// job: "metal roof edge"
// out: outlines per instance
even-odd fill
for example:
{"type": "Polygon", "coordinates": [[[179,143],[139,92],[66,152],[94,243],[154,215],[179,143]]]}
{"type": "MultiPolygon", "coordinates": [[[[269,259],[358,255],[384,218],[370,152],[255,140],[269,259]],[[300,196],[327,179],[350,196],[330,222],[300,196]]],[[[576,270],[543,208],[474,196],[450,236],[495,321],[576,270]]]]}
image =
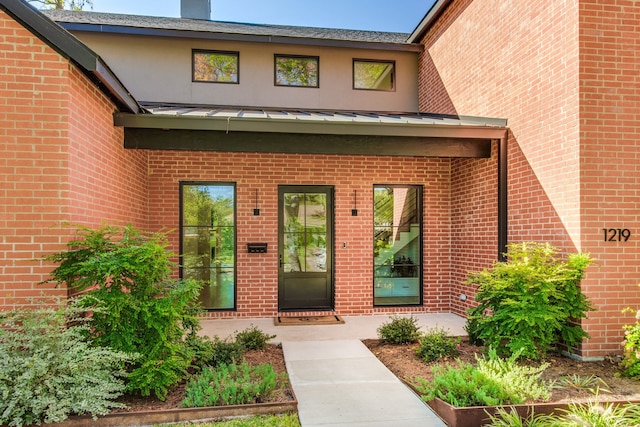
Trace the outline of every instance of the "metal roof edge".
{"type": "Polygon", "coordinates": [[[434,4],[407,39],[407,43],[419,43],[421,37],[430,27],[444,9],[452,0],[437,0],[434,4]]]}
{"type": "Polygon", "coordinates": [[[249,132],[295,133],[304,134],[400,136],[499,139],[503,138],[506,130],[506,121],[501,119],[489,119],[501,124],[493,124],[481,123],[478,117],[470,123],[449,124],[419,123],[394,123],[339,121],[319,121],[292,119],[272,119],[264,118],[223,116],[219,117],[201,116],[182,116],[174,115],[115,113],[114,118],[114,124],[125,128],[201,130],[223,131],[229,133],[238,131],[249,132]]]}
{"type": "Polygon", "coordinates": [[[37,37],[65,58],[72,61],[83,69],[85,73],[105,86],[107,90],[107,95],[111,95],[127,109],[132,112],[141,112],[141,107],[103,60],[93,51],[65,29],[29,4],[21,0],[0,0],[0,6],[3,10],[37,37]]]}
{"type": "Polygon", "coordinates": [[[72,23],[59,21],[58,24],[68,31],[107,33],[123,35],[139,35],[160,37],[197,38],[197,39],[231,41],[267,43],[329,47],[372,49],[395,51],[418,52],[422,51],[423,47],[412,43],[400,43],[331,39],[305,37],[283,36],[214,32],[184,30],[135,27],[115,25],[72,23]]]}

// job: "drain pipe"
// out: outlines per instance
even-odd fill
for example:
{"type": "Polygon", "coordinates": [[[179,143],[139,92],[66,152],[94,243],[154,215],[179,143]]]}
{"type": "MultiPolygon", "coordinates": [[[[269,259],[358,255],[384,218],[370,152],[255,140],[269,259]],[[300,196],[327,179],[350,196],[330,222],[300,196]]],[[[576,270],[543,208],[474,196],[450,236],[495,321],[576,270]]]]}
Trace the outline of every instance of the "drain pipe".
{"type": "Polygon", "coordinates": [[[505,130],[505,134],[498,142],[498,224],[498,261],[502,262],[506,260],[505,254],[508,241],[508,210],[507,183],[508,165],[507,156],[508,130],[505,130]]]}

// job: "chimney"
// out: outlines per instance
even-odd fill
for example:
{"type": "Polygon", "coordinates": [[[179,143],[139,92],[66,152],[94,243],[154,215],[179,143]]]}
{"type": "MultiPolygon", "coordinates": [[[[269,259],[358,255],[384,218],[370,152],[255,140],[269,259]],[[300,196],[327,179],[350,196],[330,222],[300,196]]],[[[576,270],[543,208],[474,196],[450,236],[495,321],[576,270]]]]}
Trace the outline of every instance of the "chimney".
{"type": "Polygon", "coordinates": [[[181,17],[185,18],[207,20],[211,20],[211,0],[181,0],[181,17]]]}

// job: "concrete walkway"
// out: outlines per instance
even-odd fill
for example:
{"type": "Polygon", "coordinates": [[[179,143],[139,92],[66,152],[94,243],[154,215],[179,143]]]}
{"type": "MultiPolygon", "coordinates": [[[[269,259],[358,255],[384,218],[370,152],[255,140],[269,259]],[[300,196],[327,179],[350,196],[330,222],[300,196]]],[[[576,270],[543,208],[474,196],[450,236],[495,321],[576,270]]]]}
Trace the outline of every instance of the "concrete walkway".
{"type": "MultiPolygon", "coordinates": [[[[377,339],[377,329],[381,324],[389,321],[389,316],[347,316],[343,325],[289,326],[275,326],[272,319],[250,319],[208,320],[202,322],[203,333],[212,336],[226,337],[253,325],[267,333],[277,335],[273,342],[281,342],[291,383],[298,400],[299,417],[303,427],[333,427],[342,426],[347,427],[406,426],[437,427],[446,426],[425,404],[379,361],[362,343],[362,339],[377,339]]],[[[464,335],[464,318],[450,314],[414,314],[423,330],[436,326],[449,330],[452,335],[464,335]]]]}

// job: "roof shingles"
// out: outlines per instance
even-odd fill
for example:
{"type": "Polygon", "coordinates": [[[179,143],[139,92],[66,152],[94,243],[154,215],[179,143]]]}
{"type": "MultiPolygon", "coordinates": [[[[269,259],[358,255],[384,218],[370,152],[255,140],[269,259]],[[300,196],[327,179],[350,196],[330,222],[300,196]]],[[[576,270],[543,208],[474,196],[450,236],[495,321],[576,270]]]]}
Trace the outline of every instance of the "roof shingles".
{"type": "Polygon", "coordinates": [[[51,19],[61,24],[74,24],[156,30],[183,31],[254,36],[269,36],[357,42],[401,44],[407,44],[408,33],[399,33],[341,29],[261,24],[257,24],[202,20],[181,18],[159,17],[63,10],[49,10],[43,12],[51,19]]]}

